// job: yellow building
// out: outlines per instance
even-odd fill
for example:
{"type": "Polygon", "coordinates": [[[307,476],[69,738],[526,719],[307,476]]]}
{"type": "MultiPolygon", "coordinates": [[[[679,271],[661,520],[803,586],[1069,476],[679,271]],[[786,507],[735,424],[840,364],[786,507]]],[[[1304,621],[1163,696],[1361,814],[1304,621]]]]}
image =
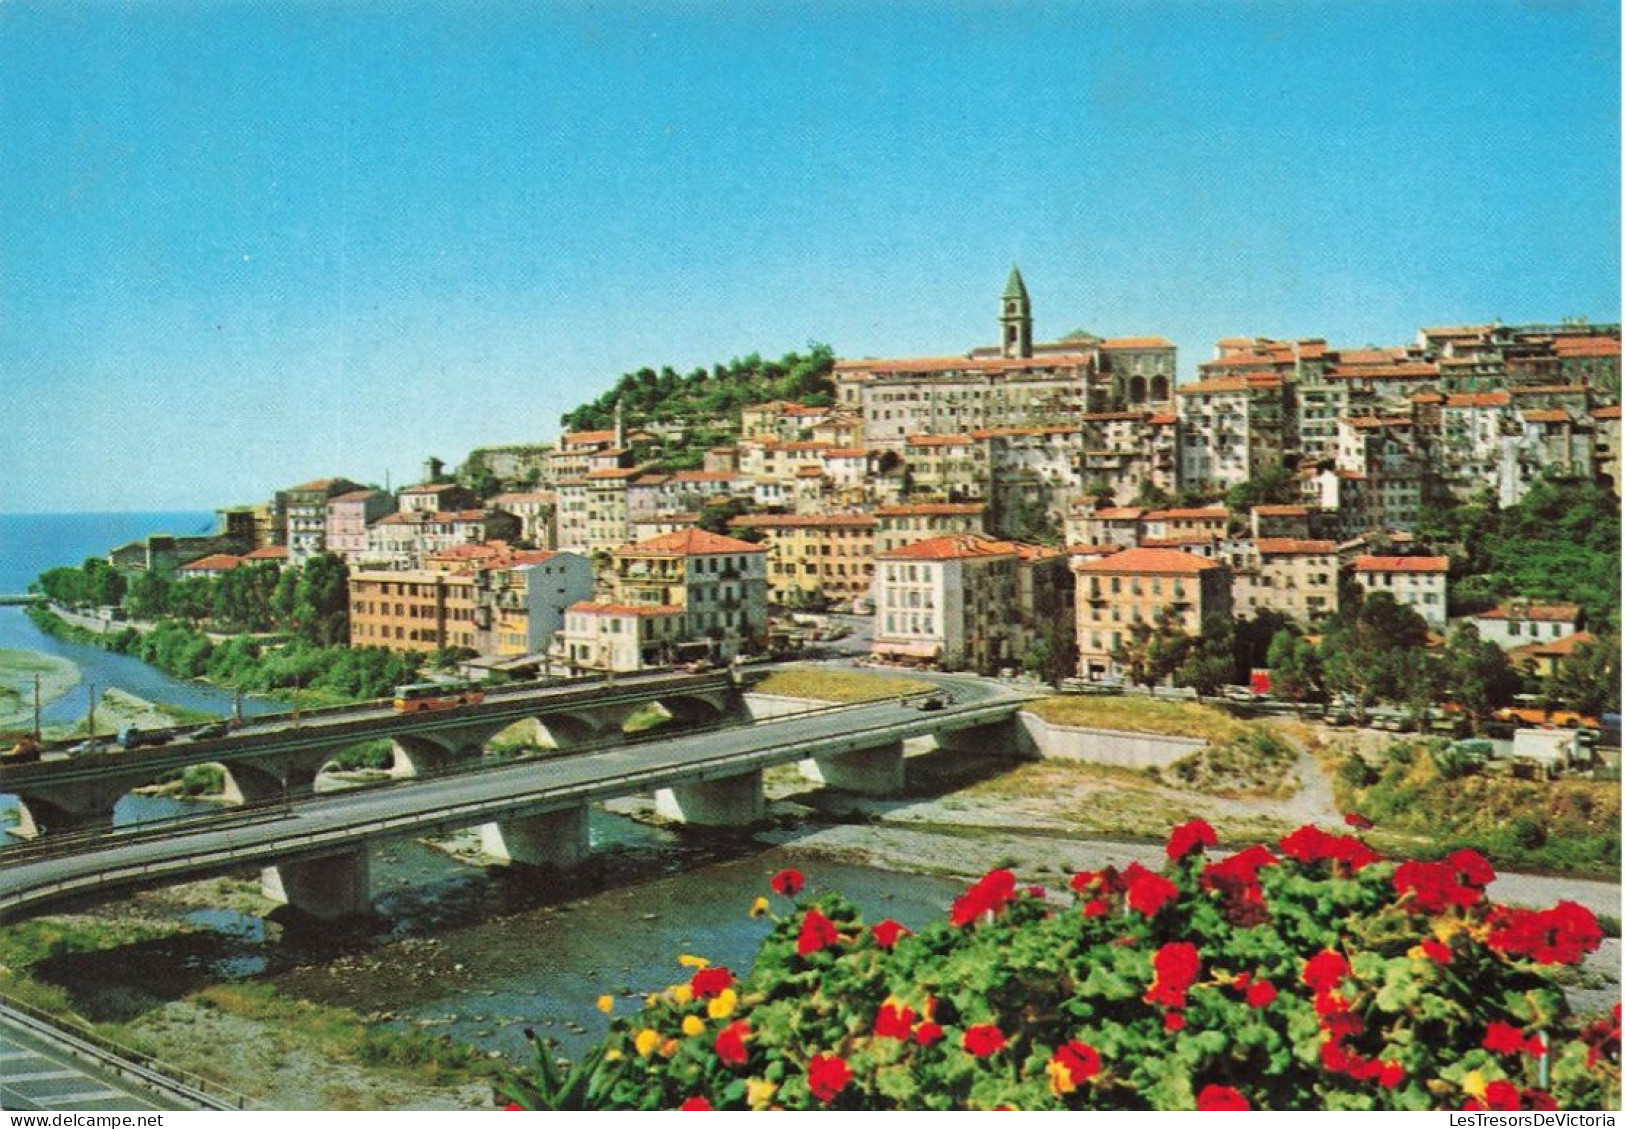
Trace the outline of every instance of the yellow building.
{"type": "Polygon", "coordinates": [[[1206,615],[1231,615],[1231,581],[1229,569],[1213,561],[1173,549],[1131,548],[1075,566],[1079,675],[1094,679],[1125,674],[1115,656],[1130,639],[1134,623],[1156,626],[1168,611],[1178,629],[1193,637],[1199,634],[1206,615]]]}
{"type": "Polygon", "coordinates": [[[732,520],[729,527],[739,531],[754,530],[766,536],[768,598],[774,605],[789,607],[815,607],[827,604],[846,604],[869,598],[874,572],[875,532],[879,523],[875,516],[863,514],[746,515],[732,520]]]}

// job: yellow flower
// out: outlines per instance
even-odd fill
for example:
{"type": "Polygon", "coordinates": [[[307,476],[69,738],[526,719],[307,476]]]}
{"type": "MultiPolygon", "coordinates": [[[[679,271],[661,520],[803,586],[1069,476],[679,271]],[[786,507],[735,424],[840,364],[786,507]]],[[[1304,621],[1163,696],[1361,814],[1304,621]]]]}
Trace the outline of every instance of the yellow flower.
{"type": "Polygon", "coordinates": [[[776,1093],[777,1085],[764,1080],[752,1079],[747,1084],[747,1102],[752,1109],[760,1109],[767,1105],[776,1093]]]}
{"type": "Polygon", "coordinates": [[[651,1028],[644,1028],[637,1033],[634,1040],[634,1046],[640,1056],[647,1057],[652,1053],[660,1041],[660,1034],[651,1028]]]}
{"type": "Polygon", "coordinates": [[[1482,1099],[1487,1093],[1487,1082],[1480,1071],[1475,1070],[1468,1073],[1462,1080],[1461,1085],[1464,1092],[1473,1097],[1482,1099]]]}
{"type": "Polygon", "coordinates": [[[708,968],[710,962],[705,958],[690,954],[683,954],[679,956],[679,964],[683,966],[701,970],[708,968]]]}
{"type": "Polygon", "coordinates": [[[692,1037],[701,1034],[705,1029],[705,1022],[697,1016],[689,1015],[684,1018],[681,1025],[684,1035],[692,1037]]]}
{"type": "Polygon", "coordinates": [[[677,1053],[679,1046],[678,1040],[674,1038],[668,1038],[659,1048],[660,1055],[665,1058],[670,1058],[677,1053]]]}
{"type": "Polygon", "coordinates": [[[1057,1097],[1062,1096],[1075,1090],[1076,1086],[1069,1069],[1060,1061],[1053,1059],[1047,1065],[1046,1069],[1052,1093],[1057,1097]]]}
{"type": "Polygon", "coordinates": [[[678,1004],[687,1004],[692,997],[692,988],[688,983],[671,986],[667,991],[667,995],[678,1004]]]}
{"type": "Polygon", "coordinates": [[[770,904],[768,900],[765,896],[757,896],[753,902],[750,908],[749,914],[753,919],[767,914],[770,910],[770,904]]]}
{"type": "Polygon", "coordinates": [[[707,1008],[710,1018],[719,1020],[727,1017],[733,1013],[736,1007],[738,998],[736,992],[732,989],[725,989],[709,1001],[707,1008]]]}
{"type": "Polygon", "coordinates": [[[614,1006],[614,1000],[612,996],[607,993],[598,997],[596,1004],[597,1008],[606,1016],[612,1014],[614,1006]]]}
{"type": "Polygon", "coordinates": [[[621,1061],[624,1057],[620,1051],[612,1048],[606,1052],[604,1057],[606,1062],[616,1062],[621,1061]]]}

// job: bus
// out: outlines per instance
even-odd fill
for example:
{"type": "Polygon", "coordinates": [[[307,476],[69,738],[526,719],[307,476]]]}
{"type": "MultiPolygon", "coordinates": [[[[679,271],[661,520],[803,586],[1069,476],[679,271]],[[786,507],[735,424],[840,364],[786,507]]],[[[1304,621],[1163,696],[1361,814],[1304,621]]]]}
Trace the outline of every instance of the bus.
{"type": "Polygon", "coordinates": [[[484,698],[483,690],[467,682],[449,682],[431,682],[401,685],[396,688],[394,700],[395,711],[404,713],[446,709],[481,703],[484,698]]]}

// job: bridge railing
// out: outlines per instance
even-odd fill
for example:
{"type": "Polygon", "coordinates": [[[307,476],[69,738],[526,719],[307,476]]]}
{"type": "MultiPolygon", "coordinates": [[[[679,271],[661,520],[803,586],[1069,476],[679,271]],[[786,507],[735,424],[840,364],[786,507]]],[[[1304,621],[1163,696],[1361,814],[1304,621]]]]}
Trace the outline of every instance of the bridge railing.
{"type": "Polygon", "coordinates": [[[178,1094],[205,1108],[246,1110],[248,1098],[204,1075],[164,1061],[148,1053],[110,1039],[88,1026],[65,1017],[53,1015],[7,994],[0,993],[0,1006],[12,1011],[24,1026],[53,1041],[63,1042],[119,1074],[171,1095],[178,1094]]]}

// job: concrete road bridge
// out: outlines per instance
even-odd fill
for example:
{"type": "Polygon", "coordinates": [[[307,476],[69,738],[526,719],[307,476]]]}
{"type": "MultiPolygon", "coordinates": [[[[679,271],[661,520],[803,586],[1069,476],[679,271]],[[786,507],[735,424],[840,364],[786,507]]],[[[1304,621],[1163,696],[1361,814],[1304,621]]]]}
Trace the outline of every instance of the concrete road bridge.
{"type": "Polygon", "coordinates": [[[195,740],[184,736],[160,746],[121,750],[0,767],[0,792],[17,795],[21,808],[16,837],[111,828],[115,802],[124,794],[193,765],[218,764],[226,774],[226,799],[246,803],[309,795],[321,767],[346,748],[387,737],[394,745],[393,772],[399,776],[421,775],[479,759],[488,740],[518,722],[534,725],[538,740],[563,750],[596,744],[618,734],[630,716],[656,703],[683,726],[714,724],[731,716],[745,721],[739,689],[727,672],[700,675],[660,674],[557,685],[520,684],[491,688],[481,704],[403,714],[386,701],[251,719],[246,727],[221,738],[195,740]]]}
{"type": "Polygon", "coordinates": [[[829,786],[868,795],[894,794],[903,784],[903,741],[930,735],[945,749],[987,758],[1022,755],[1016,714],[1027,695],[997,685],[969,680],[955,684],[948,704],[928,710],[918,708],[918,698],[819,710],[635,745],[551,756],[394,784],[293,798],[284,806],[148,830],[66,838],[58,846],[48,837],[0,850],[0,913],[9,921],[64,903],[103,899],[136,889],[261,866],[266,893],[322,918],[364,913],[370,908],[368,845],[376,840],[434,835],[479,825],[485,851],[499,859],[535,866],[570,867],[588,856],[587,810],[594,801],[653,791],[658,812],[672,819],[704,826],[747,826],[764,818],[763,769],[798,762],[805,776],[829,786]]]}

